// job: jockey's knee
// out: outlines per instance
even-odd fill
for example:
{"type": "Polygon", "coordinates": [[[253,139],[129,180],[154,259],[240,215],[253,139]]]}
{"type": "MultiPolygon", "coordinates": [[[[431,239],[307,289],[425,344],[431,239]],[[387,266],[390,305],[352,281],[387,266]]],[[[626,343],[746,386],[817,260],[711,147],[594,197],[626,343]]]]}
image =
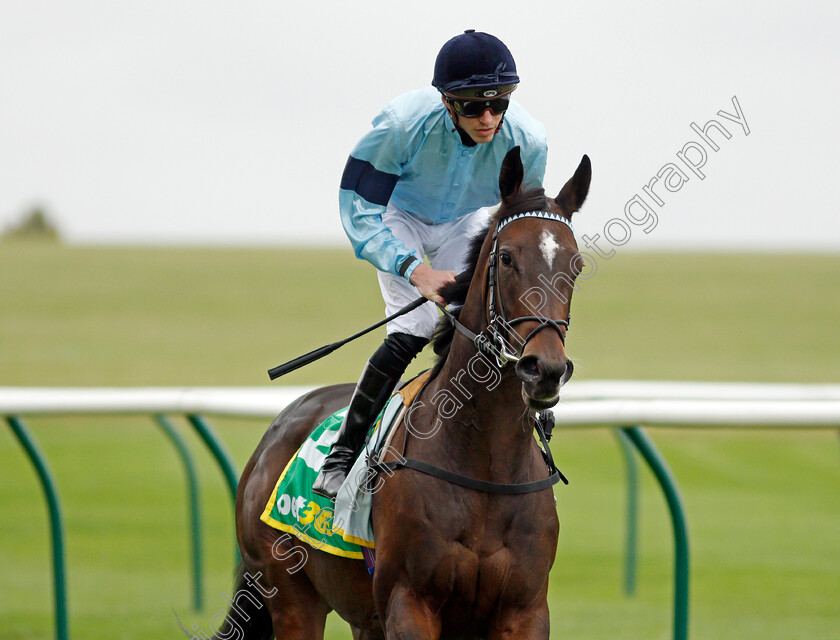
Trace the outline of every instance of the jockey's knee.
{"type": "Polygon", "coordinates": [[[404,372],[413,358],[420,352],[429,341],[429,339],[404,333],[390,333],[385,340],[370,359],[371,364],[384,373],[394,378],[399,378],[404,372]]]}

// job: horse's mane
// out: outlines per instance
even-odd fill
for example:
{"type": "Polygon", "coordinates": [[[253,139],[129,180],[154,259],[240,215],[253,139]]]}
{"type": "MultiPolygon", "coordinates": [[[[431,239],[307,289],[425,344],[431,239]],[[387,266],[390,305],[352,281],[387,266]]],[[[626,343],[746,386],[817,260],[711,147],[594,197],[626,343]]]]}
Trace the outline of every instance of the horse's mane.
{"type": "MultiPolygon", "coordinates": [[[[464,303],[475,272],[485,238],[495,224],[511,216],[528,211],[540,211],[548,209],[548,202],[543,188],[533,188],[518,193],[504,202],[489,221],[487,226],[477,234],[470,242],[465,263],[466,268],[453,283],[441,289],[440,294],[448,304],[454,307],[451,311],[457,318],[464,303]]],[[[442,316],[436,328],[432,341],[433,350],[438,355],[430,376],[435,377],[440,371],[448,355],[455,332],[455,327],[446,316],[442,316]]]]}

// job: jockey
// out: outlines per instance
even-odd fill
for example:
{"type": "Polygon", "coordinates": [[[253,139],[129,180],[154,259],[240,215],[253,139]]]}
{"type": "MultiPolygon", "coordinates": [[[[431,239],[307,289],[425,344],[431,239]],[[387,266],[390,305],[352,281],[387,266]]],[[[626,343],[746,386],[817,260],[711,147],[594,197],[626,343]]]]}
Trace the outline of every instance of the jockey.
{"type": "MultiPolygon", "coordinates": [[[[436,59],[432,86],[396,97],[373,121],[373,129],[362,138],[349,157],[341,180],[339,202],[342,223],[357,256],[375,265],[388,316],[422,295],[432,301],[443,303],[438,291],[463,270],[469,239],[486,227],[492,207],[500,201],[498,178],[503,158],[512,147],[519,145],[525,172],[524,187],[542,186],[547,154],[544,127],[510,97],[519,82],[514,59],[505,44],[490,34],[468,30],[444,43],[436,59]]],[[[369,360],[356,387],[336,441],[312,489],[316,493],[334,499],[364,443],[367,431],[386,403],[407,366],[431,339],[439,316],[435,305],[424,305],[388,323],[386,339],[369,360]]]]}

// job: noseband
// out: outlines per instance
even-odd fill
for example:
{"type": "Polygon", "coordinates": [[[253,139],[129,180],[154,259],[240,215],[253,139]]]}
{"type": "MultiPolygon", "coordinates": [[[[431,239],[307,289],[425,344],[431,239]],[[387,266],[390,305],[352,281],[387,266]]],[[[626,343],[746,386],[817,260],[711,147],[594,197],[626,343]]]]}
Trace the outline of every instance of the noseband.
{"type": "Polygon", "coordinates": [[[509,362],[519,362],[528,342],[544,329],[550,328],[556,331],[561,341],[565,346],[565,339],[561,327],[569,328],[569,319],[552,319],[542,316],[534,315],[520,316],[508,321],[503,304],[499,284],[500,280],[498,250],[498,236],[505,227],[516,220],[531,218],[551,220],[565,224],[573,233],[573,228],[569,219],[559,214],[545,211],[530,211],[511,216],[498,223],[493,235],[493,242],[489,258],[487,274],[488,326],[478,334],[472,332],[459,322],[451,312],[439,305],[458,331],[470,339],[479,351],[494,358],[500,368],[509,362]],[[523,341],[513,330],[516,325],[533,320],[539,323],[523,341]],[[518,354],[511,351],[505,336],[516,336],[520,345],[518,354]]]}

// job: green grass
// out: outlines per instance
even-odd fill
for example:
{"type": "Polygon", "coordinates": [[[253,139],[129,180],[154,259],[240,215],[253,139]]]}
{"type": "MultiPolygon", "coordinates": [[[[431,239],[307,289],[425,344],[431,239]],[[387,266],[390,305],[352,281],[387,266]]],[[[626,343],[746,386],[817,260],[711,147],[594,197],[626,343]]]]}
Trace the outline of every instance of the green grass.
{"type": "MultiPolygon", "coordinates": [[[[372,268],[343,251],[73,248],[17,243],[0,245],[0,385],[71,386],[98,385],[265,385],[265,370],[307,350],[344,337],[381,319],[384,307],[372,268]]],[[[840,256],[620,254],[599,264],[599,271],[580,286],[574,297],[569,347],[579,378],[793,381],[840,381],[840,333],[836,329],[840,320],[840,256]]],[[[382,329],[283,379],[286,384],[318,384],[352,380],[384,334],[382,329]]]]}
{"type": "MultiPolygon", "coordinates": [[[[268,385],[265,369],[310,349],[345,336],[380,319],[383,307],[372,270],[345,251],[73,248],[9,242],[0,246],[0,386],[121,386],[268,385]]],[[[606,263],[575,295],[568,349],[576,364],[576,379],[625,378],[646,379],[840,382],[839,256],[619,255],[606,263]]],[[[691,639],[840,637],[840,499],[840,446],[836,432],[760,432],[651,430],[678,480],[688,512],[692,548],[691,639]]],[[[190,612],[185,485],[174,451],[148,418],[111,416],[27,419],[58,480],[66,523],[71,632],[76,639],[179,637],[171,609],[205,629],[231,589],[232,547],[231,507],[223,481],[196,438],[179,422],[200,464],[206,563],[204,611],[190,612]]],[[[550,591],[553,638],[670,638],[672,545],[665,503],[649,474],[643,473],[638,594],[630,600],[621,593],[624,480],[620,451],[611,432],[561,431],[552,442],[555,455],[572,484],[556,488],[562,533],[550,591]]],[[[51,579],[45,509],[36,477],[7,428],[0,430],[0,638],[52,638],[51,579]]],[[[283,379],[285,385],[352,381],[383,335],[381,331],[283,379]]],[[[265,427],[259,421],[211,420],[241,469],[265,427]]],[[[331,638],[349,637],[339,619],[330,621],[331,638]]]]}

